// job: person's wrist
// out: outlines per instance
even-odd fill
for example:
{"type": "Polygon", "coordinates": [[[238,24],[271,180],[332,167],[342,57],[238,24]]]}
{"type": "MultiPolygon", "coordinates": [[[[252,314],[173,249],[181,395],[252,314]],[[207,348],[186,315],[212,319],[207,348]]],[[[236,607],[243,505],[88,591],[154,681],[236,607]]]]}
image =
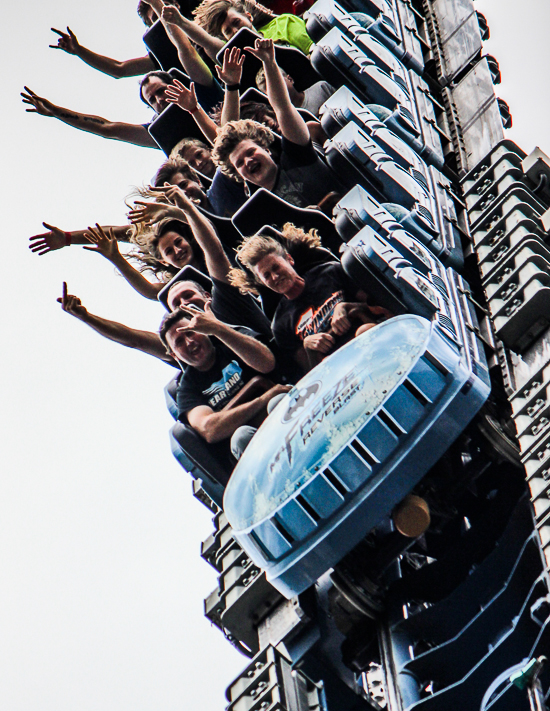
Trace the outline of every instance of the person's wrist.
{"type": "Polygon", "coordinates": [[[241,83],[239,82],[237,83],[233,83],[231,84],[225,83],[225,90],[228,91],[239,91],[241,87],[241,83]]]}
{"type": "Polygon", "coordinates": [[[65,246],[70,246],[72,243],[72,233],[70,232],[64,232],[65,242],[65,246]]]}
{"type": "Polygon", "coordinates": [[[187,109],[188,112],[192,115],[193,115],[199,112],[201,107],[197,104],[194,109],[187,109]]]}

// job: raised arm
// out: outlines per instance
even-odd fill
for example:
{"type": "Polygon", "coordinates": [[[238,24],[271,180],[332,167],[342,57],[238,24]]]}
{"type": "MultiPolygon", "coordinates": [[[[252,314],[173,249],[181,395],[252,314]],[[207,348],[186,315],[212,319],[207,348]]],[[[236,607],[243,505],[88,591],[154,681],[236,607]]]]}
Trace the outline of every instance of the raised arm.
{"type": "Polygon", "coordinates": [[[220,124],[222,126],[229,122],[240,118],[240,96],[239,92],[244,60],[245,56],[238,47],[234,47],[230,50],[225,50],[223,57],[223,63],[222,67],[216,66],[216,70],[220,79],[225,85],[225,93],[220,124]]]}
{"type": "Polygon", "coordinates": [[[165,96],[168,101],[175,104],[192,115],[195,121],[207,139],[213,144],[217,135],[217,126],[204,110],[198,102],[196,96],[194,83],[191,83],[189,90],[178,80],[174,79],[172,84],[167,87],[165,91],[165,96]]]}
{"type": "MultiPolygon", "coordinates": [[[[196,23],[182,16],[181,13],[168,13],[174,24],[182,30],[192,42],[202,47],[213,60],[216,60],[216,55],[224,45],[223,41],[209,34],[196,23]]],[[[163,16],[167,11],[167,5],[162,10],[163,16]]]]}
{"type": "Polygon", "coordinates": [[[204,312],[198,312],[182,307],[182,310],[187,311],[191,319],[185,326],[181,326],[178,330],[185,331],[193,331],[210,336],[214,336],[224,343],[244,362],[259,373],[266,374],[272,371],[275,366],[275,357],[269,348],[253,337],[244,334],[217,319],[213,313],[209,302],[207,302],[204,312]]]}
{"type": "Polygon", "coordinates": [[[91,314],[82,304],[81,300],[76,296],[67,294],[67,284],[63,282],[63,296],[57,299],[64,311],[85,323],[101,335],[110,340],[130,348],[136,349],[170,363],[175,362],[168,354],[157,333],[134,329],[122,324],[91,314]]]}
{"type": "Polygon", "coordinates": [[[246,50],[262,61],[266,78],[266,91],[277,118],[282,135],[288,140],[299,145],[304,146],[310,142],[310,134],[306,123],[290,100],[286,84],[275,59],[273,39],[256,39],[254,48],[247,47],[246,50]]]}
{"type": "Polygon", "coordinates": [[[178,56],[183,67],[192,81],[205,86],[211,86],[213,82],[213,77],[210,70],[191,43],[187,35],[180,25],[183,18],[177,7],[169,5],[163,7],[160,19],[165,29],[168,36],[178,52],[178,56]]]}
{"type": "MultiPolygon", "coordinates": [[[[79,230],[68,232],[44,222],[42,224],[48,231],[29,238],[29,247],[31,251],[41,256],[50,252],[72,245],[89,245],[89,240],[84,236],[89,230],[79,230]]],[[[129,225],[124,225],[120,226],[102,226],[102,230],[111,230],[116,240],[128,242],[130,237],[128,237],[129,225]]]]}
{"type": "Polygon", "coordinates": [[[144,297],[155,301],[159,292],[165,285],[161,283],[151,283],[123,257],[118,248],[118,244],[114,236],[110,230],[107,234],[97,223],[95,229],[90,227],[86,233],[88,240],[91,244],[83,248],[92,251],[102,255],[112,263],[121,273],[129,284],[144,297]]]}
{"type": "Polygon", "coordinates": [[[169,200],[183,210],[196,240],[204,254],[207,270],[211,277],[225,283],[229,283],[228,275],[231,265],[212,223],[187,196],[179,187],[165,184],[165,187],[151,188],[151,191],[169,200]]]}
{"type": "Polygon", "coordinates": [[[155,66],[149,56],[140,57],[123,61],[119,61],[96,53],[88,49],[80,44],[71,29],[67,26],[67,33],[54,28],[50,29],[59,36],[56,44],[49,45],[50,48],[59,49],[69,54],[75,55],[91,67],[108,75],[114,78],[122,78],[136,76],[144,74],[155,69],[155,66]]]}
{"type": "Polygon", "coordinates": [[[79,113],[58,106],[42,97],[38,96],[31,90],[24,86],[25,91],[21,93],[24,102],[33,108],[26,108],[26,112],[35,112],[44,116],[57,118],[68,125],[103,137],[126,142],[141,146],[159,148],[145,127],[139,124],[131,124],[120,122],[113,122],[98,116],[79,113]]]}

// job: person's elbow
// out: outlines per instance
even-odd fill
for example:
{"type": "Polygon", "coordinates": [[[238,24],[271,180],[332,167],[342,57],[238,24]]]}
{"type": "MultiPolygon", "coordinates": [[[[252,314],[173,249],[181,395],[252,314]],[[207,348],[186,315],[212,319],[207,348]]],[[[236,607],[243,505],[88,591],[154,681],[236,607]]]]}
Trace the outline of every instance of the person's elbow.
{"type": "Polygon", "coordinates": [[[215,415],[211,415],[203,420],[200,425],[196,427],[197,430],[203,439],[209,444],[213,444],[221,441],[227,438],[227,434],[222,426],[219,416],[215,415]]]}
{"type": "Polygon", "coordinates": [[[256,369],[262,374],[265,375],[270,373],[274,370],[276,365],[276,361],[275,357],[271,351],[268,351],[261,359],[256,369]]]}

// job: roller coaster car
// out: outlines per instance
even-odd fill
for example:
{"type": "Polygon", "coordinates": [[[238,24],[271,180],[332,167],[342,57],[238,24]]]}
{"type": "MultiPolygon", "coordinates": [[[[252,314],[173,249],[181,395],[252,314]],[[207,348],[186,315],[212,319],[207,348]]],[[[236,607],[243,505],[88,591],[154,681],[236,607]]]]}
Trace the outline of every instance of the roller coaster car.
{"type": "Polygon", "coordinates": [[[441,169],[444,163],[443,156],[435,152],[424,144],[419,130],[410,111],[404,107],[399,106],[394,111],[378,105],[368,105],[359,100],[351,90],[342,85],[323,105],[321,109],[321,123],[326,134],[331,138],[352,121],[372,135],[379,135],[383,126],[401,139],[429,164],[441,169]]]}
{"type": "Polygon", "coordinates": [[[421,42],[416,28],[416,18],[412,10],[404,3],[395,3],[395,8],[389,3],[379,0],[363,2],[359,0],[347,0],[344,4],[348,10],[332,0],[318,0],[306,14],[308,32],[315,41],[319,41],[331,28],[336,27],[355,40],[367,34],[378,40],[409,68],[421,75],[424,69],[424,61],[421,42]],[[347,10],[360,14],[350,15],[347,10]]]}
{"type": "Polygon", "coordinates": [[[239,543],[277,589],[289,598],[304,591],[363,539],[368,532],[391,516],[393,509],[411,491],[477,413],[491,392],[484,351],[475,333],[477,323],[468,299],[468,285],[451,269],[445,271],[434,257],[425,264],[409,240],[409,252],[416,255],[415,267],[394,247],[370,230],[351,244],[343,263],[347,271],[365,290],[374,287],[379,298],[395,299],[404,309],[420,311],[423,316],[407,313],[388,320],[348,343],[307,374],[267,418],[234,470],[224,497],[224,509],[239,543]]]}
{"type": "Polygon", "coordinates": [[[336,87],[348,86],[366,103],[379,104],[393,112],[399,107],[406,109],[427,150],[433,154],[430,163],[443,165],[444,159],[441,142],[442,132],[437,124],[434,106],[435,102],[425,81],[414,73],[409,71],[390,53],[382,54],[381,48],[388,52],[378,42],[375,47],[371,37],[369,48],[353,41],[335,27],[313,48],[311,62],[316,69],[328,81],[336,87]],[[393,68],[390,68],[390,56],[393,68]]]}
{"type": "MultiPolygon", "coordinates": [[[[334,209],[336,229],[342,238],[348,242],[363,226],[368,225],[385,237],[395,230],[404,229],[421,242],[446,266],[461,269],[463,262],[462,246],[457,226],[457,219],[451,197],[446,193],[443,182],[438,182],[437,195],[439,199],[435,201],[436,219],[430,209],[426,208],[426,200],[414,204],[410,210],[397,203],[381,203],[376,200],[360,185],[356,185],[338,202],[334,209]],[[444,201],[442,210],[440,200],[444,201]]],[[[341,159],[345,160],[345,153],[341,159]]]]}
{"type": "MultiPolygon", "coordinates": [[[[227,442],[213,443],[207,444],[203,438],[191,427],[184,422],[178,421],[172,428],[170,432],[171,449],[174,456],[180,464],[193,478],[201,480],[203,488],[214,503],[221,507],[224,489],[230,477],[235,461],[229,452],[227,442]]],[[[274,385],[270,380],[262,376],[255,376],[231,400],[223,409],[229,410],[251,400],[270,389],[274,385]]],[[[168,409],[172,416],[177,420],[178,410],[176,402],[178,382],[180,374],[169,382],[165,388],[165,396],[168,409]]],[[[250,424],[254,426],[259,426],[265,417],[267,412],[260,412],[250,424]]]]}

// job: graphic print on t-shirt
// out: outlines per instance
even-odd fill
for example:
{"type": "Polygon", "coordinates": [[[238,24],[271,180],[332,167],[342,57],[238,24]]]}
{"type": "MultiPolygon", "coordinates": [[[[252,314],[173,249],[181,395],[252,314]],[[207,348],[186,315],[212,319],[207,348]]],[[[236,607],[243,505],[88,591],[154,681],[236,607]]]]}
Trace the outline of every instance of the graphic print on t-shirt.
{"type": "Polygon", "coordinates": [[[202,393],[208,398],[208,405],[213,409],[220,406],[221,401],[228,400],[243,387],[242,372],[242,368],[236,360],[232,360],[222,371],[222,378],[214,383],[202,393]]]}
{"type": "Polygon", "coordinates": [[[296,335],[303,341],[307,336],[315,334],[329,331],[332,318],[336,305],[344,301],[344,295],[342,289],[332,293],[330,297],[321,305],[315,309],[311,307],[301,314],[297,321],[296,328],[296,335]]]}

